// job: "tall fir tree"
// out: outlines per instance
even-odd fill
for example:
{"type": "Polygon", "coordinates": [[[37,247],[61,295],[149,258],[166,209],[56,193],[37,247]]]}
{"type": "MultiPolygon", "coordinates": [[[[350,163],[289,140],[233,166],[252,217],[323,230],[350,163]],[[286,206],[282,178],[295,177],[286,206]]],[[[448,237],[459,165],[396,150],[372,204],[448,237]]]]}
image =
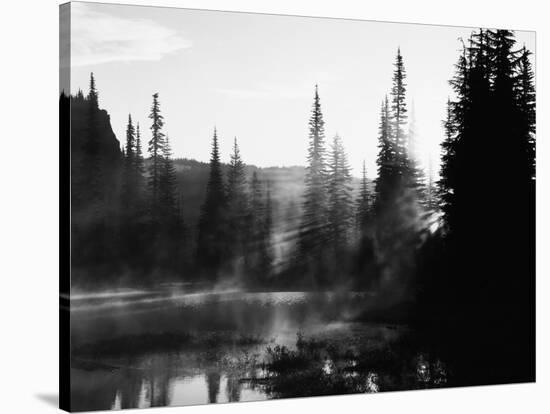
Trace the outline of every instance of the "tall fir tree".
{"type": "Polygon", "coordinates": [[[356,200],[356,211],[355,216],[356,230],[360,236],[365,230],[367,226],[370,219],[371,213],[371,202],[369,193],[367,176],[365,160],[364,162],[363,160],[361,179],[359,191],[359,194],[356,200]]]}
{"type": "Polygon", "coordinates": [[[83,149],[84,155],[82,165],[82,186],[87,189],[84,193],[84,204],[92,206],[93,214],[97,216],[101,214],[102,209],[100,206],[104,200],[103,188],[102,186],[103,178],[102,163],[100,157],[99,128],[99,113],[98,95],[94,74],[90,72],[89,91],[86,98],[87,108],[87,131],[86,138],[83,149]]]}
{"type": "Polygon", "coordinates": [[[313,107],[309,122],[309,142],[305,180],[305,189],[303,205],[303,211],[302,222],[300,228],[300,251],[303,258],[306,258],[320,254],[323,245],[326,238],[327,209],[326,160],[325,139],[324,122],[318,90],[317,84],[315,90],[313,107]]]}
{"type": "Polygon", "coordinates": [[[266,184],[266,191],[265,206],[263,218],[262,241],[261,268],[261,272],[264,276],[264,280],[268,282],[273,270],[274,256],[274,252],[272,240],[273,234],[273,209],[271,193],[271,187],[269,181],[266,184]]]}
{"type": "Polygon", "coordinates": [[[241,157],[236,136],[234,139],[233,151],[230,158],[227,181],[227,193],[228,203],[235,204],[237,208],[241,208],[246,202],[246,186],[245,165],[241,157]]]}
{"type": "Polygon", "coordinates": [[[245,242],[247,230],[246,226],[247,208],[247,187],[245,171],[245,165],[241,157],[236,137],[235,137],[227,175],[227,181],[226,194],[227,198],[228,244],[228,250],[230,250],[234,260],[233,267],[242,265],[245,253],[245,242]]]}
{"type": "Polygon", "coordinates": [[[136,168],[137,151],[136,132],[130,113],[126,129],[126,140],[123,150],[123,158],[121,192],[121,209],[120,236],[121,242],[120,255],[125,260],[129,267],[139,266],[141,258],[141,252],[144,247],[143,243],[143,228],[141,227],[143,214],[142,194],[139,186],[142,175],[136,168]]]}
{"type": "Polygon", "coordinates": [[[351,227],[353,222],[353,201],[350,169],[342,141],[339,135],[334,135],[328,165],[328,172],[327,176],[328,182],[328,238],[335,252],[346,248],[349,239],[351,227]]]}
{"type": "Polygon", "coordinates": [[[215,279],[226,257],[226,207],[227,201],[224,186],[218,143],[217,131],[214,129],[210,162],[210,169],[205,198],[201,210],[198,227],[197,252],[196,257],[199,268],[207,273],[206,276],[215,279]]]}
{"type": "Polygon", "coordinates": [[[149,117],[152,122],[151,126],[152,136],[148,144],[148,148],[150,164],[149,165],[148,186],[150,201],[150,212],[153,222],[160,220],[160,195],[161,177],[164,164],[163,159],[163,153],[165,145],[165,135],[162,131],[164,124],[164,119],[161,113],[158,97],[158,92],[153,95],[153,101],[149,117]]]}
{"type": "Polygon", "coordinates": [[[377,214],[383,212],[394,196],[398,184],[399,170],[397,160],[397,151],[392,129],[388,97],[386,96],[381,108],[378,138],[378,153],[376,162],[377,164],[377,177],[375,187],[375,209],[377,214]]]}
{"type": "Polygon", "coordinates": [[[132,122],[131,113],[128,116],[128,122],[126,132],[125,155],[127,161],[130,167],[133,168],[134,164],[136,149],[136,134],[135,129],[132,122]]]}
{"type": "Polygon", "coordinates": [[[135,198],[137,182],[137,176],[135,168],[135,154],[136,150],[135,145],[135,131],[130,113],[128,116],[128,121],[126,131],[126,142],[123,151],[123,157],[124,161],[123,168],[122,197],[123,210],[127,213],[130,213],[130,210],[135,208],[136,201],[135,198]]]}
{"type": "Polygon", "coordinates": [[[95,78],[93,72],[91,72],[90,75],[89,88],[89,92],[87,96],[87,100],[89,101],[90,105],[90,107],[94,109],[98,109],[99,108],[98,101],[98,93],[96,87],[95,78]]]}
{"type": "Polygon", "coordinates": [[[523,139],[528,167],[528,176],[531,180],[535,180],[535,161],[536,157],[535,150],[535,136],[536,130],[535,126],[536,118],[536,93],[534,83],[534,74],[530,60],[531,52],[523,46],[518,63],[519,66],[516,78],[516,87],[517,103],[520,115],[520,129],[523,139]]]}
{"type": "Polygon", "coordinates": [[[249,197],[249,211],[247,253],[245,262],[250,284],[260,284],[266,281],[272,271],[273,255],[271,239],[272,235],[272,205],[270,189],[267,186],[267,192],[264,191],[264,183],[260,180],[256,171],[254,171],[250,182],[249,197]]]}
{"type": "Polygon", "coordinates": [[[170,226],[175,226],[179,218],[177,207],[178,198],[177,193],[176,171],[172,157],[172,152],[169,137],[166,135],[162,151],[162,163],[159,180],[159,195],[160,207],[162,212],[161,219],[170,226]]]}
{"type": "MultiPolygon", "coordinates": [[[[440,197],[440,203],[446,217],[446,223],[448,224],[453,221],[453,217],[455,190],[455,181],[457,177],[456,169],[459,167],[456,163],[455,150],[457,146],[456,140],[458,127],[460,123],[457,117],[458,115],[459,107],[457,103],[452,102],[448,99],[446,107],[446,117],[443,122],[444,136],[441,146],[442,150],[441,161],[441,177],[437,184],[440,197]]],[[[466,58],[464,54],[457,65],[457,70],[464,71],[465,62],[461,60],[466,58]]],[[[461,88],[464,88],[461,81],[455,84],[461,88]]],[[[464,77],[463,71],[460,76],[464,77]]]]}
{"type": "Polygon", "coordinates": [[[513,32],[506,30],[490,30],[486,32],[487,38],[488,56],[490,60],[490,65],[487,71],[491,79],[491,104],[489,108],[490,114],[497,122],[492,126],[495,142],[491,142],[494,156],[500,157],[502,161],[511,165],[504,171],[493,170],[494,179],[517,179],[517,176],[528,177],[530,170],[528,164],[528,156],[524,157],[525,160],[520,167],[516,153],[527,153],[528,139],[523,139],[521,130],[521,113],[518,107],[516,81],[519,59],[518,55],[521,51],[514,51],[515,40],[513,32]],[[499,137],[509,135],[515,138],[501,143],[496,141],[499,137]]]}
{"type": "Polygon", "coordinates": [[[356,254],[355,267],[353,271],[357,276],[356,283],[359,288],[372,288],[376,282],[378,274],[374,245],[374,226],[376,218],[374,209],[372,205],[372,198],[369,192],[367,175],[365,161],[363,161],[362,173],[358,197],[356,198],[355,213],[356,254]]]}
{"type": "Polygon", "coordinates": [[[528,149],[531,138],[526,131],[520,103],[521,90],[518,86],[522,70],[520,51],[514,51],[514,33],[504,30],[480,30],[472,34],[468,46],[460,57],[455,76],[451,82],[457,97],[449,106],[443,146],[440,189],[445,225],[445,240],[448,252],[445,291],[433,294],[445,298],[450,317],[463,321],[456,326],[458,346],[477,355],[484,355],[483,360],[474,358],[461,364],[462,376],[480,362],[487,365],[492,376],[503,375],[511,381],[534,376],[533,344],[534,296],[534,197],[530,196],[534,161],[528,149]],[[464,331],[482,338],[474,345],[461,340],[464,331]],[[514,359],[514,378],[510,378],[511,369],[502,367],[500,361],[514,359]],[[510,320],[515,320],[513,337],[507,334],[510,320]]]}
{"type": "Polygon", "coordinates": [[[139,123],[137,123],[136,127],[135,150],[134,164],[134,168],[137,174],[138,180],[137,185],[137,189],[140,194],[143,190],[143,188],[145,169],[145,165],[141,140],[141,135],[139,123]]]}
{"type": "MultiPolygon", "coordinates": [[[[406,73],[400,49],[398,49],[392,80],[392,86],[389,105],[387,99],[383,105],[379,133],[379,151],[377,159],[378,175],[376,182],[375,216],[376,220],[372,233],[374,242],[376,260],[381,272],[379,280],[381,290],[390,289],[398,282],[402,290],[412,289],[411,275],[414,274],[415,263],[414,256],[420,240],[419,236],[421,223],[418,219],[419,212],[417,198],[417,188],[413,165],[409,157],[408,138],[405,128],[407,124],[406,85],[406,73]]],[[[371,285],[377,283],[370,278],[371,285]]]]}
{"type": "Polygon", "coordinates": [[[399,174],[401,181],[406,180],[409,173],[409,167],[407,149],[407,134],[405,130],[407,123],[406,87],[406,74],[403,59],[400,48],[398,48],[392,82],[391,97],[391,122],[393,135],[393,139],[395,143],[396,157],[396,162],[399,169],[399,174]]]}

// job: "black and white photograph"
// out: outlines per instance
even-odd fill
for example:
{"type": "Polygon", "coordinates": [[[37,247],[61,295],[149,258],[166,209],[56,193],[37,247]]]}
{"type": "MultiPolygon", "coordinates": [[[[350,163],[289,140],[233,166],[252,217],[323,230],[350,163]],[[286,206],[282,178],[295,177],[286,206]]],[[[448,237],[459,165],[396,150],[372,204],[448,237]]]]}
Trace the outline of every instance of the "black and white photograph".
{"type": "Polygon", "coordinates": [[[59,5],[60,225],[60,405],[70,412],[210,404],[535,382],[536,166],[536,32],[503,27],[467,27],[100,3],[72,2],[59,5]]]}

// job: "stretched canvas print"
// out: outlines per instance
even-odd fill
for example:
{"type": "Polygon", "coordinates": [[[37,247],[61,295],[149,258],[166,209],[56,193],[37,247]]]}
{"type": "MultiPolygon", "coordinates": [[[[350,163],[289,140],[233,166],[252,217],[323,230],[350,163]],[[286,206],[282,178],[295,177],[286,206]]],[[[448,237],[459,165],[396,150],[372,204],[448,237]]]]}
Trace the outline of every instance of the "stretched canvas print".
{"type": "Polygon", "coordinates": [[[60,403],[63,410],[83,411],[201,404],[524,382],[535,382],[535,32],[490,28],[456,27],[77,2],[60,5],[60,145],[61,227],[60,326],[61,336],[60,403]]]}

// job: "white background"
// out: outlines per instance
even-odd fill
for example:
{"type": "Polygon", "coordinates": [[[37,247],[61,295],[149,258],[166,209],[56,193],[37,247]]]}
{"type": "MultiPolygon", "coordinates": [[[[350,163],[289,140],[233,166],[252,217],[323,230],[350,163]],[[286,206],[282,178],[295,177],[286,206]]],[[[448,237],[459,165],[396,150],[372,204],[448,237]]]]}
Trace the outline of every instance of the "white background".
{"type": "MultiPolygon", "coordinates": [[[[0,244],[0,413],[30,413],[55,412],[58,381],[58,86],[58,1],[50,0],[4,1],[1,15],[0,58],[0,244]]],[[[327,413],[345,410],[378,413],[463,413],[467,412],[526,413],[548,412],[550,401],[548,314],[549,285],[545,278],[549,271],[548,249],[548,146],[544,135],[546,124],[548,91],[550,26],[548,22],[549,11],[543,1],[466,0],[446,1],[411,0],[372,1],[324,0],[178,0],[133,0],[132,4],[148,4],[185,7],[395,21],[537,30],[536,66],[537,80],[537,153],[538,165],[537,240],[537,384],[500,386],[419,392],[412,392],[270,401],[266,403],[245,403],[166,409],[150,409],[147,413],[254,413],[260,409],[264,414],[297,411],[327,413]]]]}

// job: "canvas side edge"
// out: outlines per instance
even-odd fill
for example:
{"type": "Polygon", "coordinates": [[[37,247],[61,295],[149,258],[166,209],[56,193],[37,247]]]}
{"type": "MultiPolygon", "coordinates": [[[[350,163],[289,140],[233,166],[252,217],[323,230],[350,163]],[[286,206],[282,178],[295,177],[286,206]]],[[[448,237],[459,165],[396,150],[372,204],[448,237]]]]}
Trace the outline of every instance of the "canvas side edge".
{"type": "Polygon", "coordinates": [[[70,98],[71,56],[70,44],[71,22],[71,3],[66,3],[59,6],[59,134],[59,246],[59,408],[66,411],[71,411],[71,383],[70,360],[70,229],[70,175],[71,171],[70,164],[70,98]]]}

